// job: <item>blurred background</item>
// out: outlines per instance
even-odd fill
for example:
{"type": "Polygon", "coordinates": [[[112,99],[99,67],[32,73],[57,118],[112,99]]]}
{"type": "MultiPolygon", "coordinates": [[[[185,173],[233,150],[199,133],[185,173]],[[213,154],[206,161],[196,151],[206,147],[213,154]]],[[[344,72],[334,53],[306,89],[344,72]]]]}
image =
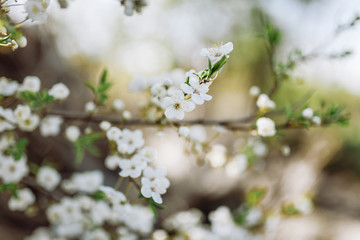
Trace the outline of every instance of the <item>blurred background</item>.
{"type": "MultiPolygon", "coordinates": [[[[226,66],[212,86],[210,92],[214,100],[197,108],[194,112],[187,114],[187,118],[233,119],[248,115],[254,111],[254,100],[249,94],[249,88],[253,85],[258,85],[264,93],[271,88],[271,75],[264,41],[257,36],[261,16],[267,16],[282,33],[281,45],[276,49],[275,59],[280,62],[287,59],[289,52],[299,48],[305,54],[316,50],[326,55],[351,50],[352,54],[346,58],[338,59],[319,57],[298,65],[289,79],[274,97],[278,108],[302,98],[310,91],[315,90],[308,100],[308,105],[315,108],[323,101],[344,104],[351,117],[349,127],[335,126],[323,129],[299,130],[284,131],[269,144],[269,152],[257,166],[236,178],[226,175],[225,168],[214,168],[207,164],[199,167],[195,157],[184,152],[187,146],[174,130],[145,128],[146,142],[157,149],[159,153],[158,163],[167,167],[172,186],[165,198],[166,210],[161,212],[161,219],[177,211],[197,207],[206,214],[224,204],[236,209],[244,200],[244,192],[254,186],[266,186],[270,191],[263,204],[269,209],[278,207],[293,196],[309,192],[314,197],[315,211],[308,216],[283,218],[275,239],[360,239],[360,126],[359,122],[360,64],[359,26],[355,26],[335,37],[335,33],[339,26],[352,21],[360,11],[360,6],[356,0],[182,0],[151,0],[142,13],[129,17],[124,15],[118,0],[72,0],[67,9],[61,9],[57,1],[51,1],[48,20],[41,24],[27,22],[23,28],[28,41],[27,47],[13,52],[7,49],[0,49],[0,74],[21,82],[27,75],[37,75],[42,81],[42,87],[47,88],[58,82],[64,82],[72,90],[68,100],[54,107],[58,109],[82,111],[85,103],[94,97],[82,82],[98,80],[102,70],[107,67],[112,85],[110,100],[121,98],[133,116],[137,116],[148,98],[140,94],[130,92],[127,87],[128,82],[135,76],[153,77],[181,68],[186,71],[193,69],[199,70],[206,66],[207,60],[200,56],[200,49],[222,42],[234,42],[234,49],[226,66]],[[291,150],[290,156],[282,156],[281,147],[288,144],[291,150]]],[[[34,131],[28,151],[29,159],[35,162],[49,161],[56,164],[64,174],[74,171],[72,146],[61,138],[43,139],[34,131]],[[46,143],[46,149],[41,147],[46,143]]],[[[6,204],[2,204],[0,214],[0,236],[7,236],[1,239],[22,239],[38,226],[47,224],[44,217],[25,219],[21,213],[15,215],[7,210],[6,204]]],[[[116,183],[117,173],[106,170],[102,164],[108,147],[103,144],[104,153],[101,159],[86,158],[79,170],[103,169],[107,176],[106,183],[110,185],[116,183]]],[[[235,133],[225,133],[214,142],[226,146],[228,155],[235,153],[238,142],[246,135],[235,133]]],[[[9,13],[15,23],[25,19],[24,8],[15,7],[9,13]]],[[[208,138],[213,134],[209,128],[208,138]]]]}

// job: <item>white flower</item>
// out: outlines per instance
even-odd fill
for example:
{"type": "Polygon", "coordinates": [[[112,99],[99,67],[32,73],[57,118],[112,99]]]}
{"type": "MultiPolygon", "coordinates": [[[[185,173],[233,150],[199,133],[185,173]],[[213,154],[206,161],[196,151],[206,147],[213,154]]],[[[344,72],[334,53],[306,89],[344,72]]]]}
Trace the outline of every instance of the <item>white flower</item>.
{"type": "Polygon", "coordinates": [[[150,91],[152,95],[151,100],[151,102],[159,106],[161,105],[161,101],[162,102],[164,97],[166,97],[167,91],[165,87],[162,83],[156,83],[151,87],[150,91]]]}
{"type": "Polygon", "coordinates": [[[214,144],[216,145],[213,145],[210,152],[206,155],[206,159],[210,162],[211,166],[215,168],[220,167],[224,165],[226,161],[226,149],[223,145],[219,144],[214,144]]]}
{"type": "Polygon", "coordinates": [[[258,107],[262,110],[267,110],[274,109],[276,105],[266,94],[261,94],[258,99],[256,104],[257,104],[258,107]]]}
{"type": "Polygon", "coordinates": [[[65,131],[65,135],[66,137],[69,141],[74,142],[79,138],[81,132],[80,131],[79,127],[72,125],[70,126],[68,126],[65,131]]]}
{"type": "Polygon", "coordinates": [[[29,168],[28,170],[28,166],[26,163],[26,157],[24,156],[19,160],[15,161],[13,157],[9,156],[0,155],[1,162],[0,167],[0,176],[3,180],[4,183],[8,183],[13,182],[17,183],[18,182],[24,177],[28,174],[29,168]]]}
{"type": "Polygon", "coordinates": [[[108,139],[108,140],[117,141],[119,138],[120,140],[121,134],[122,136],[122,131],[117,127],[114,126],[112,127],[108,130],[107,129],[106,135],[108,139]]]}
{"type": "Polygon", "coordinates": [[[139,153],[143,158],[146,162],[151,162],[155,161],[157,154],[156,150],[154,148],[150,147],[145,147],[141,149],[140,148],[139,153]]]}
{"type": "Polygon", "coordinates": [[[36,114],[32,114],[30,117],[24,120],[20,120],[18,121],[18,125],[20,129],[20,130],[25,131],[31,132],[32,131],[39,125],[40,121],[40,117],[36,114]]]}
{"type": "Polygon", "coordinates": [[[43,137],[52,136],[57,136],[60,132],[60,128],[63,121],[62,117],[58,116],[49,115],[45,117],[45,118],[41,120],[40,125],[40,132],[43,137]]]}
{"type": "Polygon", "coordinates": [[[116,155],[110,155],[106,157],[105,161],[105,165],[108,169],[113,170],[115,170],[119,165],[119,163],[121,159],[118,155],[114,154],[116,155]]]}
{"type": "Polygon", "coordinates": [[[25,238],[25,240],[51,240],[52,238],[50,229],[44,227],[40,227],[35,230],[34,231],[31,236],[25,238]]]}
{"type": "Polygon", "coordinates": [[[190,128],[190,132],[189,137],[192,141],[201,143],[205,141],[207,136],[207,133],[205,127],[201,125],[195,125],[191,127],[190,128]]]}
{"type": "Polygon", "coordinates": [[[112,108],[116,111],[120,111],[123,110],[124,106],[125,106],[123,101],[120,99],[115,99],[112,104],[112,108]]]}
{"type": "Polygon", "coordinates": [[[259,135],[265,137],[270,137],[275,135],[276,134],[275,123],[270,118],[262,117],[263,118],[259,118],[256,122],[257,130],[259,135]]]}
{"type": "Polygon", "coordinates": [[[119,152],[124,154],[125,153],[130,154],[134,153],[135,150],[140,148],[144,145],[144,141],[142,133],[142,131],[140,130],[131,131],[127,129],[124,129],[122,133],[122,134],[121,138],[116,141],[117,143],[117,149],[119,152]]]}
{"type": "Polygon", "coordinates": [[[160,204],[163,202],[161,197],[161,193],[162,194],[166,193],[167,188],[171,185],[169,181],[166,177],[166,171],[164,168],[160,168],[154,169],[150,167],[148,167],[143,171],[143,176],[141,180],[142,185],[141,189],[141,193],[144,197],[149,198],[153,198],[154,201],[160,204]]]}
{"type": "Polygon", "coordinates": [[[321,125],[321,121],[322,122],[320,117],[316,116],[315,115],[312,119],[312,122],[317,125],[319,125],[317,126],[321,125]]]}
{"type": "Polygon", "coordinates": [[[283,147],[282,145],[281,151],[284,156],[289,156],[291,152],[291,150],[289,146],[290,145],[284,145],[283,147]]]}
{"type": "Polygon", "coordinates": [[[258,207],[254,207],[250,209],[246,216],[245,221],[245,225],[250,227],[253,226],[257,225],[261,220],[263,216],[263,214],[262,210],[258,207]]]}
{"type": "Polygon", "coordinates": [[[50,96],[53,96],[55,100],[63,100],[67,98],[69,96],[70,92],[67,86],[62,83],[58,83],[54,85],[53,85],[51,89],[50,88],[49,92],[48,92],[50,96]]]}
{"type": "Polygon", "coordinates": [[[310,119],[312,118],[314,113],[312,109],[311,108],[307,108],[303,110],[302,113],[302,117],[307,118],[305,119],[310,119]]]}
{"type": "Polygon", "coordinates": [[[94,102],[90,101],[86,103],[84,108],[86,112],[91,113],[93,113],[96,109],[96,104],[94,102]]]}
{"type": "Polygon", "coordinates": [[[185,100],[183,92],[179,90],[175,90],[170,92],[170,97],[165,97],[162,105],[165,110],[165,116],[170,119],[176,118],[177,119],[182,120],[184,117],[184,112],[189,112],[195,109],[195,104],[188,100],[185,100]]]}
{"type": "Polygon", "coordinates": [[[248,165],[248,160],[245,154],[237,154],[232,161],[229,162],[226,166],[226,173],[231,177],[238,177],[247,169],[248,165]]]}
{"type": "Polygon", "coordinates": [[[42,21],[47,19],[46,9],[48,8],[49,2],[51,0],[28,0],[25,4],[25,9],[28,14],[28,17],[34,21],[42,21]]]}
{"type": "Polygon", "coordinates": [[[119,162],[119,166],[121,170],[119,174],[120,176],[124,177],[128,177],[135,178],[139,177],[144,169],[146,168],[147,164],[144,160],[142,156],[138,154],[135,154],[130,160],[124,159],[120,160],[119,162]]]}
{"type": "Polygon", "coordinates": [[[42,166],[38,171],[36,178],[37,183],[42,187],[48,191],[53,191],[58,185],[61,179],[61,177],[59,173],[53,168],[46,166],[42,166]]]}
{"type": "Polygon", "coordinates": [[[198,105],[202,105],[204,102],[204,100],[209,101],[212,99],[212,96],[208,95],[207,93],[209,90],[209,85],[205,83],[201,84],[200,83],[198,78],[197,77],[197,76],[192,75],[190,76],[189,77],[189,85],[185,83],[182,84],[181,87],[184,92],[191,95],[191,99],[194,103],[198,105]]]}
{"type": "Polygon", "coordinates": [[[122,115],[122,116],[124,120],[128,120],[131,119],[132,115],[130,111],[126,110],[125,110],[122,115]]]}
{"type": "Polygon", "coordinates": [[[10,96],[14,94],[17,90],[19,85],[18,82],[14,81],[10,81],[5,77],[1,77],[0,80],[0,95],[6,96],[10,96]]]}
{"type": "Polygon", "coordinates": [[[16,120],[13,112],[12,109],[3,109],[0,105],[0,132],[2,132],[6,130],[11,130],[15,129],[15,124],[16,120]]]}
{"type": "Polygon", "coordinates": [[[145,90],[148,86],[148,84],[146,80],[143,76],[136,76],[129,82],[128,86],[129,90],[135,92],[140,92],[145,90]]]}
{"type": "Polygon", "coordinates": [[[105,193],[106,196],[108,201],[115,205],[126,202],[126,198],[124,194],[122,192],[118,191],[111,187],[105,186],[100,186],[99,189],[100,190],[105,193]]]}
{"type": "Polygon", "coordinates": [[[27,188],[23,189],[21,189],[17,191],[18,196],[17,198],[13,196],[10,199],[8,203],[8,206],[10,210],[15,211],[17,210],[20,211],[26,210],[27,207],[35,202],[35,197],[31,190],[27,188]]]}
{"type": "Polygon", "coordinates": [[[27,105],[21,105],[19,104],[14,111],[14,115],[17,121],[22,121],[27,119],[30,118],[31,114],[31,110],[29,106],[27,105]]]}
{"type": "Polygon", "coordinates": [[[260,88],[257,86],[252,86],[251,88],[250,86],[249,93],[250,95],[255,97],[256,95],[257,97],[260,93],[260,88]]]}
{"type": "Polygon", "coordinates": [[[180,126],[178,130],[179,136],[184,137],[188,137],[190,132],[190,129],[189,128],[185,126],[180,126]]]}
{"type": "Polygon", "coordinates": [[[224,45],[222,44],[217,45],[212,48],[208,48],[208,49],[205,48],[201,50],[200,55],[203,56],[208,57],[212,63],[215,63],[221,59],[224,55],[228,58],[228,54],[233,50],[233,43],[231,42],[229,42],[224,45]]]}
{"type": "Polygon", "coordinates": [[[111,125],[111,123],[107,121],[102,121],[99,125],[99,126],[101,130],[106,131],[110,129],[111,125]]]}
{"type": "Polygon", "coordinates": [[[38,77],[34,76],[29,76],[25,77],[23,82],[18,89],[18,91],[30,91],[35,93],[39,91],[40,89],[40,79],[38,77]]]}
{"type": "Polygon", "coordinates": [[[108,233],[103,229],[99,228],[94,230],[85,232],[82,237],[81,240],[109,240],[111,239],[109,233],[108,233]]]}
{"type": "Polygon", "coordinates": [[[62,187],[68,192],[74,192],[79,191],[87,193],[92,193],[98,190],[98,189],[103,183],[103,181],[104,177],[102,172],[100,171],[94,170],[96,171],[91,171],[79,173],[74,173],[70,179],[63,181],[62,187]]]}
{"type": "Polygon", "coordinates": [[[313,210],[314,207],[312,202],[310,198],[306,197],[300,197],[294,204],[296,209],[302,213],[302,214],[306,215],[310,214],[313,210]]]}

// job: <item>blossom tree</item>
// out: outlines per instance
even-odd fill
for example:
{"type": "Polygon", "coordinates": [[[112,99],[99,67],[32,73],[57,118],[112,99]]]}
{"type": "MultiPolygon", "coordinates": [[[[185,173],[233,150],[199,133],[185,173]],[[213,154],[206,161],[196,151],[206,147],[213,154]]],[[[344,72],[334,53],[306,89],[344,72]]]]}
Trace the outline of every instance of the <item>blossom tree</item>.
{"type": "MultiPolygon", "coordinates": [[[[204,220],[204,213],[197,209],[190,209],[174,213],[166,218],[158,218],[159,212],[166,212],[165,206],[173,204],[166,201],[166,194],[171,188],[171,181],[168,177],[166,168],[157,164],[157,153],[155,148],[148,146],[142,127],[172,128],[190,147],[190,155],[195,156],[199,164],[205,164],[215,168],[223,168],[230,175],[241,179],[245,172],[255,167],[267,154],[268,144],[292,129],[304,129],[327,126],[336,123],[345,125],[349,119],[342,106],[334,105],[317,109],[311,107],[301,98],[280,108],[274,97],[297,64],[317,56],[318,52],[304,54],[298,50],[290,53],[287,61],[277,63],[274,58],[275,47],[279,44],[280,31],[268,22],[262,28],[261,36],[268,51],[273,82],[269,91],[262,91],[263,86],[253,86],[248,90],[254,106],[251,114],[235,119],[199,119],[187,118],[187,114],[212,101],[211,91],[213,82],[222,77],[222,71],[232,59],[231,55],[236,46],[231,42],[218,44],[208,48],[198,49],[200,55],[206,59],[207,64],[199,70],[183,71],[180,77],[173,73],[156,78],[134,77],[129,84],[129,90],[146,96],[146,102],[139,115],[133,117],[132,109],[126,109],[126,100],[118,98],[108,105],[109,91],[112,86],[106,69],[102,71],[99,81],[85,83],[94,99],[85,104],[82,112],[74,112],[56,108],[57,103],[64,103],[71,94],[78,93],[60,81],[49,88],[43,87],[45,81],[36,76],[26,76],[21,82],[2,75],[0,82],[0,193],[7,197],[7,208],[14,212],[22,212],[28,217],[39,215],[46,217],[47,224],[36,228],[26,240],[65,239],[156,239],[275,239],[277,226],[281,218],[304,214],[310,214],[314,207],[311,194],[303,192],[291,201],[274,204],[271,209],[265,208],[261,201],[268,196],[269,189],[265,186],[254,187],[245,192],[244,202],[239,202],[236,211],[222,203],[208,215],[208,224],[204,220]],[[68,173],[65,168],[58,168],[56,162],[36,161],[28,156],[33,132],[38,132],[44,139],[55,138],[66,139],[67,143],[72,145],[74,170],[68,173]],[[113,182],[105,181],[104,171],[95,168],[88,171],[75,170],[79,165],[86,164],[89,155],[99,159],[106,168],[118,176],[118,180],[113,182]],[[232,154],[224,145],[214,143],[216,139],[228,133],[243,141],[240,148],[232,154]],[[208,131],[215,132],[213,139],[205,139],[208,131]],[[93,123],[84,127],[84,123],[93,123]]],[[[0,17],[1,43],[2,48],[10,48],[14,51],[27,45],[26,34],[20,29],[23,22],[13,23],[8,15],[9,9],[18,6],[2,0],[0,17]]],[[[23,5],[27,14],[25,22],[45,21],[50,0],[27,0],[23,5]]],[[[148,3],[144,0],[123,0],[118,2],[124,9],[124,13],[129,16],[141,12],[148,3]]],[[[282,154],[288,156],[292,150],[285,144],[282,148],[282,154]]],[[[59,0],[59,6],[66,8],[68,1],[59,0]]],[[[359,18],[355,18],[347,27],[355,25],[359,18]]]]}

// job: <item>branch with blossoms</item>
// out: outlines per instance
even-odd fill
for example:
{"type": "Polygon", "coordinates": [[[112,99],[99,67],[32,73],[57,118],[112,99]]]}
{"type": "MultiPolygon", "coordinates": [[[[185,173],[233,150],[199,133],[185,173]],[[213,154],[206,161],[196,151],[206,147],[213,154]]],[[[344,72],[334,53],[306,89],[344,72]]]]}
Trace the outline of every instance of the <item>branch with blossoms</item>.
{"type": "MultiPolygon", "coordinates": [[[[346,124],[348,120],[343,107],[334,105],[322,109],[314,110],[304,104],[288,104],[282,109],[276,109],[277,103],[272,99],[298,61],[305,61],[305,56],[296,51],[297,58],[289,57],[288,62],[276,66],[272,55],[279,38],[279,31],[267,24],[264,33],[266,43],[270,45],[269,58],[274,81],[267,95],[256,86],[251,87],[249,92],[256,104],[254,114],[231,120],[218,120],[202,119],[184,120],[185,113],[193,111],[200,105],[211,100],[210,88],[227,62],[233,49],[233,43],[220,44],[201,50],[200,54],[208,59],[207,66],[200,71],[174,72],[158,77],[146,78],[134,78],[129,85],[130,90],[147,94],[149,98],[139,117],[134,118],[121,99],[116,99],[112,105],[113,114],[96,114],[101,109],[107,110],[106,105],[111,84],[106,69],[102,74],[97,84],[86,83],[95,99],[86,103],[83,112],[71,112],[55,110],[51,107],[54,102],[66,100],[70,93],[68,87],[61,83],[54,84],[49,90],[41,88],[41,80],[35,76],[26,76],[22,83],[4,77],[0,78],[0,164],[0,191],[5,192],[9,195],[8,208],[13,211],[27,211],[39,203],[42,197],[47,198],[46,215],[50,227],[37,229],[29,239],[38,239],[42,236],[53,238],[115,239],[147,237],[151,234],[158,209],[163,209],[163,197],[170,187],[166,169],[155,164],[157,157],[156,149],[146,146],[142,130],[126,128],[134,126],[173,126],[180,136],[187,141],[191,152],[199,159],[206,159],[198,163],[207,163],[213,168],[224,167],[229,175],[238,177],[266,156],[267,148],[262,139],[276,137],[277,133],[283,129],[307,128],[335,123],[346,124]],[[60,135],[62,126],[65,126],[65,138],[73,145],[75,166],[79,166],[85,159],[86,153],[99,158],[101,151],[96,144],[99,140],[106,142],[108,147],[104,164],[106,168],[117,173],[118,181],[110,186],[104,185],[104,173],[98,170],[82,172],[75,172],[70,175],[62,174],[51,164],[36,164],[26,156],[30,139],[26,134],[37,130],[43,138],[50,138],[60,135]],[[215,139],[227,130],[236,131],[244,131],[249,140],[230,154],[223,145],[213,144],[215,139]],[[207,139],[205,126],[214,126],[215,133],[213,138],[207,139]],[[83,128],[83,122],[93,122],[99,125],[83,128]]],[[[211,227],[201,222],[201,214],[192,212],[181,212],[167,219],[166,231],[157,234],[191,235],[190,230],[199,231],[208,239],[233,235],[237,239],[250,238],[259,236],[254,229],[266,230],[268,225],[278,220],[277,215],[273,216],[260,205],[267,192],[266,188],[254,188],[246,193],[246,202],[233,214],[227,207],[220,207],[209,215],[211,227]],[[185,214],[191,221],[191,228],[185,222],[180,220],[185,214]]],[[[285,215],[309,214],[313,207],[311,197],[305,194],[298,199],[285,205],[279,210],[285,215]]],[[[48,0],[30,0],[25,5],[28,12],[28,19],[39,20],[45,18],[48,0]]],[[[146,2],[141,0],[127,0],[120,3],[125,6],[125,14],[132,15],[134,11],[140,11],[146,2]]],[[[289,154],[290,148],[283,148],[284,155],[289,154]]],[[[2,8],[7,1],[1,1],[2,8]]]]}

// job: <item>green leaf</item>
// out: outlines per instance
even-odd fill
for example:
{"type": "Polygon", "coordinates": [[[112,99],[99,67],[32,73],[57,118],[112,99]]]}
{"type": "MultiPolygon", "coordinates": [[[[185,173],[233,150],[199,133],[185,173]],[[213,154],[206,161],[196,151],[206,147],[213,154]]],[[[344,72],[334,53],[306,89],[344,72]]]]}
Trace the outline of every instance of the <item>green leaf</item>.
{"type": "Polygon", "coordinates": [[[3,183],[5,184],[0,184],[0,192],[5,192],[10,191],[13,197],[18,198],[18,192],[17,194],[18,187],[16,183],[3,183]]]}
{"type": "Polygon", "coordinates": [[[85,135],[79,137],[74,143],[75,155],[75,164],[79,166],[83,159],[85,154],[85,150],[89,152],[91,154],[95,156],[99,156],[101,152],[100,151],[95,145],[94,147],[94,142],[102,138],[104,134],[98,133],[93,133],[85,135]]]}
{"type": "Polygon", "coordinates": [[[300,213],[301,212],[297,209],[296,208],[294,204],[293,203],[283,206],[282,211],[283,214],[286,215],[290,216],[299,215],[300,213]]]}
{"type": "Polygon", "coordinates": [[[107,195],[102,191],[99,190],[97,191],[93,194],[93,198],[96,200],[105,200],[107,197],[107,195]]]}
{"type": "Polygon", "coordinates": [[[107,70],[105,69],[102,73],[101,78],[100,76],[100,81],[98,85],[96,85],[90,82],[86,82],[85,84],[89,87],[94,94],[95,96],[95,100],[97,104],[103,105],[105,104],[107,99],[108,99],[108,95],[107,91],[110,89],[111,85],[111,83],[107,81],[107,70]]]}
{"type": "Polygon", "coordinates": [[[209,73],[209,76],[208,77],[210,78],[224,66],[226,62],[227,58],[228,57],[224,55],[219,61],[215,63],[213,67],[211,69],[209,73]]]}
{"type": "Polygon", "coordinates": [[[258,204],[265,196],[267,192],[267,189],[265,188],[256,188],[247,193],[246,198],[246,203],[250,205],[250,206],[254,206],[258,204]]]}
{"type": "Polygon", "coordinates": [[[12,155],[15,161],[16,161],[20,160],[24,153],[29,142],[27,138],[21,138],[12,146],[7,150],[7,154],[12,155]]]}
{"type": "Polygon", "coordinates": [[[32,110],[39,110],[44,107],[44,105],[53,101],[54,99],[54,97],[49,95],[47,90],[43,90],[43,91],[35,93],[30,91],[26,91],[20,92],[20,93],[19,97],[27,101],[29,105],[32,110]]]}

